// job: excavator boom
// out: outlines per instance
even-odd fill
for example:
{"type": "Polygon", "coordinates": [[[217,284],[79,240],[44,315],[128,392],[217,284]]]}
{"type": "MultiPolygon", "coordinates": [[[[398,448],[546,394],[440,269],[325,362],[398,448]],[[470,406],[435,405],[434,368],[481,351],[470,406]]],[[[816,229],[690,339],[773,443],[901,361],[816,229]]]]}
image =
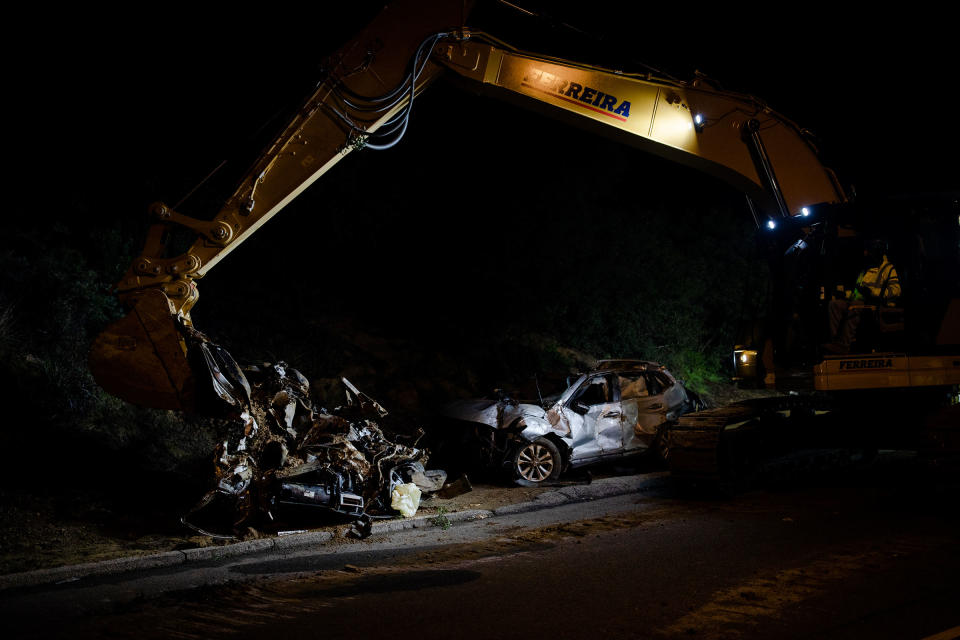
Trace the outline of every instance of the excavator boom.
{"type": "Polygon", "coordinates": [[[450,69],[466,79],[479,83],[480,91],[545,113],[623,143],[718,177],[747,194],[767,217],[799,216],[804,208],[818,204],[844,202],[846,198],[833,173],[822,164],[802,129],[752,96],[717,90],[700,78],[688,84],[647,74],[632,74],[519,51],[485,33],[463,32],[457,41],[443,40],[438,47],[437,58],[450,69]]]}

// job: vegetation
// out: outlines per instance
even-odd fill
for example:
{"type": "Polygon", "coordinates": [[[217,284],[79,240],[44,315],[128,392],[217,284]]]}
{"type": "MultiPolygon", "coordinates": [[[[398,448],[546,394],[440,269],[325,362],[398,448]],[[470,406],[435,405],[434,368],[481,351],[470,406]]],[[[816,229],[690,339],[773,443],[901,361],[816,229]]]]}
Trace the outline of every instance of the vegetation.
{"type": "Polygon", "coordinates": [[[155,499],[170,495],[171,482],[191,485],[197,467],[214,445],[213,432],[196,421],[170,412],[141,409],[106,394],[97,386],[87,368],[87,354],[91,341],[108,322],[120,316],[121,310],[110,289],[131,259],[133,239],[123,238],[118,230],[100,229],[79,230],[61,222],[48,229],[25,226],[4,229],[0,255],[0,377],[5,415],[17,418],[5,420],[5,454],[0,470],[4,488],[25,487],[32,491],[90,490],[125,496],[134,493],[155,499]]]}
{"type": "Polygon", "coordinates": [[[436,515],[430,519],[431,524],[444,530],[448,530],[452,526],[452,522],[446,514],[447,512],[446,508],[440,505],[437,509],[436,515]]]}

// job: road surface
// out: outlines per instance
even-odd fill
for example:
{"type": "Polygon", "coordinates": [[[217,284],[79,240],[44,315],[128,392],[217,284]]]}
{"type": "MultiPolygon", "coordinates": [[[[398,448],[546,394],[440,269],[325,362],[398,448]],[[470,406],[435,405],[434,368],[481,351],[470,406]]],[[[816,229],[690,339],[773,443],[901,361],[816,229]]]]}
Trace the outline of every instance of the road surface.
{"type": "Polygon", "coordinates": [[[731,498],[691,497],[667,481],[647,492],[439,528],[421,529],[284,556],[246,557],[131,576],[107,577],[12,594],[0,599],[0,610],[13,637],[264,638],[687,638],[960,638],[960,514],[956,478],[930,477],[914,459],[893,457],[860,471],[805,478],[801,484],[751,490],[731,498]]]}

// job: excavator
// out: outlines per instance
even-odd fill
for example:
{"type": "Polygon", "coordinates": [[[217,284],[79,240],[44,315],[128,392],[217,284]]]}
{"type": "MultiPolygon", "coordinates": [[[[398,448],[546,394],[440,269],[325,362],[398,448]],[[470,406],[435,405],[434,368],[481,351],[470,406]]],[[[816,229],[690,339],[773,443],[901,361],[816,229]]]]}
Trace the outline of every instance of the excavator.
{"type": "Polygon", "coordinates": [[[423,94],[441,77],[451,77],[477,94],[495,97],[716,177],[744,193],[778,285],[765,326],[753,329],[735,354],[735,369],[740,380],[783,390],[787,394],[767,403],[751,403],[688,414],[670,427],[665,449],[675,473],[711,476],[758,452],[756,433],[804,431],[809,417],[871,404],[876,394],[919,392],[904,404],[913,417],[934,413],[956,421],[957,386],[960,382],[960,291],[950,275],[958,263],[956,211],[945,215],[903,203],[883,212],[858,206],[820,159],[809,133],[757,98],[721,89],[703,76],[683,82],[651,72],[634,73],[523,51],[468,25],[475,2],[459,0],[397,0],[388,4],[365,29],[333,55],[325,76],[292,119],[269,143],[212,220],[195,219],[161,202],[151,206],[153,220],[142,252],[115,287],[128,315],[108,327],[93,343],[89,363],[96,380],[107,392],[139,405],[192,412],[204,410],[212,387],[218,393],[230,385],[229,369],[193,326],[190,313],[198,299],[197,281],[350,152],[390,149],[411,129],[410,114],[423,94]],[[848,353],[831,355],[820,349],[826,299],[868,236],[895,229],[904,276],[913,265],[904,289],[916,292],[915,303],[872,332],[848,353]],[[170,237],[185,230],[195,239],[185,252],[172,251],[170,237]],[[932,242],[929,236],[945,232],[954,240],[932,242]]]}

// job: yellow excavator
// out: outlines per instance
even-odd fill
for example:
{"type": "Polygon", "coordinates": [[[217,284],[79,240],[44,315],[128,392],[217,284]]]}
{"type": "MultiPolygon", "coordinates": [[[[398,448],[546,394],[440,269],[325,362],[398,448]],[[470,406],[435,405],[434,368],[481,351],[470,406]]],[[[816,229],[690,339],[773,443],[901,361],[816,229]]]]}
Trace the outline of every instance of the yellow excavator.
{"type": "MultiPolygon", "coordinates": [[[[722,90],[702,77],[686,83],[649,73],[629,73],[518,50],[486,32],[470,29],[469,17],[474,3],[460,0],[398,0],[387,5],[371,24],[335,54],[327,75],[285,128],[272,140],[212,220],[194,219],[158,202],[152,206],[153,221],[144,248],[115,288],[129,315],[108,327],[93,344],[89,364],[98,383],[107,391],[134,404],[196,412],[213,385],[227,383],[215,360],[198,353],[204,336],[193,328],[190,311],[198,299],[197,281],[347,154],[362,149],[389,149],[407,132],[416,101],[438,78],[454,76],[478,93],[500,98],[718,177],[742,191],[777,267],[781,293],[769,317],[773,328],[756,331],[735,356],[738,376],[772,386],[805,388],[814,394],[833,391],[923,387],[946,398],[960,383],[960,305],[955,287],[924,308],[925,340],[890,342],[892,351],[866,351],[827,356],[797,336],[816,334],[814,317],[822,290],[830,291],[843,256],[881,222],[871,212],[857,211],[803,129],[752,96],[722,90]],[[168,238],[186,228],[196,239],[183,254],[171,255],[168,238]]],[[[672,459],[678,471],[686,469],[708,473],[724,464],[718,452],[724,433],[774,414],[782,416],[797,408],[781,404],[686,416],[669,439],[672,459]]],[[[894,328],[911,324],[909,309],[894,328]]],[[[945,264],[954,268],[957,242],[945,264]]]]}

